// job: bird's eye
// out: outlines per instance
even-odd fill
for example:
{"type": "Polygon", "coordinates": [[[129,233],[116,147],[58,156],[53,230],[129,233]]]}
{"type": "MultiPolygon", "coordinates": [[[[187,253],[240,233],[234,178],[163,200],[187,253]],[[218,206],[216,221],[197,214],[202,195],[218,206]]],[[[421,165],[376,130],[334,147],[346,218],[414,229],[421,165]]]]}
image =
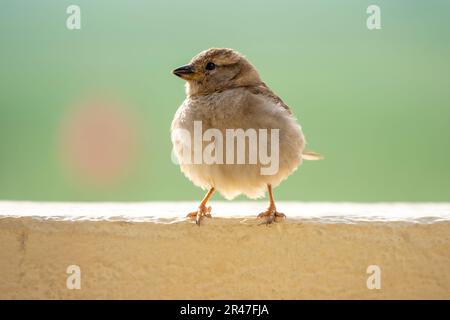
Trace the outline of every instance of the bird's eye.
{"type": "Polygon", "coordinates": [[[215,69],[216,65],[212,62],[208,62],[206,65],[206,70],[211,70],[215,69]]]}

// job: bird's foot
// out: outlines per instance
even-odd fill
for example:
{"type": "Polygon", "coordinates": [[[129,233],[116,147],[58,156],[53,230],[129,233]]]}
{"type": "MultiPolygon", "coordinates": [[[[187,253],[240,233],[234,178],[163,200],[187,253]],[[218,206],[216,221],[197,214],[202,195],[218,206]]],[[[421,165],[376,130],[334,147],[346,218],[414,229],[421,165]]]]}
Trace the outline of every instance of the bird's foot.
{"type": "Polygon", "coordinates": [[[197,211],[192,212],[187,215],[187,218],[194,219],[199,227],[202,220],[204,217],[211,218],[211,214],[210,213],[212,208],[210,207],[211,206],[207,207],[204,205],[200,205],[197,211]]]}
{"type": "Polygon", "coordinates": [[[264,219],[264,223],[268,225],[274,222],[278,222],[282,220],[286,217],[285,214],[278,212],[277,211],[275,206],[269,206],[269,207],[266,211],[259,214],[258,217],[260,219],[264,219]]]}

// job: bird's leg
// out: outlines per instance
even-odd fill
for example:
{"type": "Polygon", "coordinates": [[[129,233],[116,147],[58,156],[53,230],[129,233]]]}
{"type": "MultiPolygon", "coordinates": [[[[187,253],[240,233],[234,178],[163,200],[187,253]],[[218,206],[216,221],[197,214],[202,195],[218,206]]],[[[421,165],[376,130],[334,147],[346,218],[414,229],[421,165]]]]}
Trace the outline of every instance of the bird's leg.
{"type": "Polygon", "coordinates": [[[193,219],[195,218],[196,222],[197,225],[200,226],[201,220],[205,217],[206,217],[210,218],[211,216],[210,211],[211,213],[211,207],[206,207],[206,204],[208,200],[214,192],[216,188],[212,187],[205,196],[201,202],[197,211],[192,212],[187,215],[187,217],[193,219]]]}
{"type": "Polygon", "coordinates": [[[270,201],[268,209],[264,212],[260,213],[257,218],[261,218],[265,219],[265,224],[270,224],[275,221],[276,222],[277,222],[282,219],[286,216],[282,213],[277,212],[274,199],[273,196],[272,187],[269,183],[268,185],[269,201],[270,201]]]}

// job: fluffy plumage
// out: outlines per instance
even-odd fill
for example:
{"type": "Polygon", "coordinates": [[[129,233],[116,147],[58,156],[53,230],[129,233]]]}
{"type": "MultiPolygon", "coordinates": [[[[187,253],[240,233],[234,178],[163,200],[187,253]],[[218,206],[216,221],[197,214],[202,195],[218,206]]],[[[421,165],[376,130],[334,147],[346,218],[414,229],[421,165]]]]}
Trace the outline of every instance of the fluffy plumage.
{"type": "MultiPolygon", "coordinates": [[[[172,132],[176,129],[187,129],[193,136],[194,121],[202,121],[203,127],[203,132],[210,128],[214,128],[220,130],[225,138],[225,129],[279,129],[279,171],[273,175],[262,175],[260,169],[262,165],[259,161],[255,164],[180,164],[182,172],[196,185],[203,188],[214,188],[226,198],[231,199],[238,195],[243,194],[250,198],[258,198],[264,195],[267,185],[275,187],[290,175],[302,163],[303,153],[307,159],[320,158],[320,155],[304,151],[305,140],[300,126],[297,122],[288,106],[262,81],[255,67],[242,55],[232,49],[218,49],[214,48],[202,52],[195,56],[188,65],[174,70],[174,74],[186,80],[186,98],[177,111],[172,123],[172,132]]],[[[171,134],[175,153],[180,160],[183,149],[189,141],[184,141],[178,134],[171,134]]]]}

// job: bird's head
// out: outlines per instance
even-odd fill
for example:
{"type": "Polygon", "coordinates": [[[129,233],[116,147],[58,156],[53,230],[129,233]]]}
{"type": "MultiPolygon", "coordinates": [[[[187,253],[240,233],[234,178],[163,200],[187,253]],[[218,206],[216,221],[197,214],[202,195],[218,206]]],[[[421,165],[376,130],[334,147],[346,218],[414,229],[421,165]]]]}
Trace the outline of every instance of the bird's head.
{"type": "Polygon", "coordinates": [[[261,83],[258,73],[252,64],[241,54],[231,49],[212,48],[199,53],[193,58],[190,63],[186,65],[173,70],[173,74],[187,81],[186,88],[186,92],[188,96],[199,95],[204,95],[232,88],[256,85],[261,83]]]}

